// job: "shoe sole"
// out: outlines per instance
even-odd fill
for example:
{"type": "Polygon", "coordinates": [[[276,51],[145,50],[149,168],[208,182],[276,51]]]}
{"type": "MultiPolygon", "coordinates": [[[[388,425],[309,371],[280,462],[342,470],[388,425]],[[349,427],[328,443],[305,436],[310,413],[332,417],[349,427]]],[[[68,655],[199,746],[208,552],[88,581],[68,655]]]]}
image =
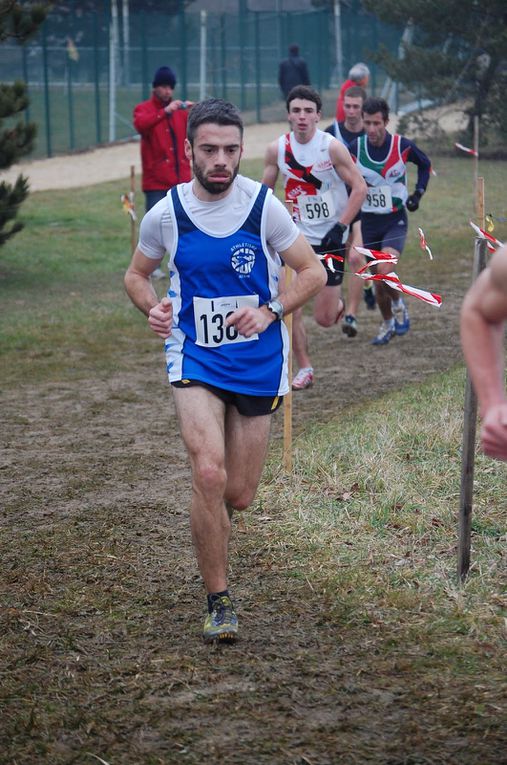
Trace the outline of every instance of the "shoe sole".
{"type": "Polygon", "coordinates": [[[370,342],[372,343],[371,344],[375,346],[380,346],[387,345],[396,335],[394,332],[392,336],[387,339],[379,341],[374,340],[370,342]]]}
{"type": "Polygon", "coordinates": [[[221,643],[227,644],[231,644],[237,641],[238,637],[236,632],[224,632],[219,634],[211,636],[203,635],[203,639],[206,644],[221,643]]]}

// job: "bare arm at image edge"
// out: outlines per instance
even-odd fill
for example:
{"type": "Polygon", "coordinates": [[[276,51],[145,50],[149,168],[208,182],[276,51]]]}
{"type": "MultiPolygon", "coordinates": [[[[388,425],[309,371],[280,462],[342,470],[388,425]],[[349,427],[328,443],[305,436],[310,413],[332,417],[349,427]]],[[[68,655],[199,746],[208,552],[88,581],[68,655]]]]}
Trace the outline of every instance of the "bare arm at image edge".
{"type": "Polygon", "coordinates": [[[505,364],[504,343],[504,328],[507,317],[507,247],[504,246],[495,253],[488,267],[483,271],[465,296],[461,312],[461,336],[464,355],[478,399],[482,421],[481,438],[482,448],[487,455],[507,462],[507,400],[504,375],[505,364]]]}

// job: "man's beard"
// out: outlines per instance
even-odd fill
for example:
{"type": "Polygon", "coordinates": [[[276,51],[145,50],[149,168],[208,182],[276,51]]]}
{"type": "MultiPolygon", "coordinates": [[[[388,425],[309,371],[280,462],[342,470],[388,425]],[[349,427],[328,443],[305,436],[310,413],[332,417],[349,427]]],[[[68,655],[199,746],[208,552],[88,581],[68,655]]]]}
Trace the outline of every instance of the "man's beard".
{"type": "Polygon", "coordinates": [[[231,177],[229,180],[221,182],[209,181],[204,174],[200,167],[195,161],[195,157],[193,155],[193,172],[194,176],[202,187],[210,194],[217,195],[226,191],[233,183],[239,171],[239,161],[234,169],[231,177]]]}

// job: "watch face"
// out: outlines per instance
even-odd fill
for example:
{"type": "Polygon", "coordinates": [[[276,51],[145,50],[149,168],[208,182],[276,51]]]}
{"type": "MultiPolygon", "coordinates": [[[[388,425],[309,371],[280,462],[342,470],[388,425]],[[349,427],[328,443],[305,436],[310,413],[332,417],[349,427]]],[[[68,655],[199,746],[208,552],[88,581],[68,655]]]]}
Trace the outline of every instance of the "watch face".
{"type": "Polygon", "coordinates": [[[275,300],[273,301],[272,301],[268,304],[268,308],[276,315],[277,319],[281,319],[283,315],[283,307],[282,305],[279,301],[275,300]]]}

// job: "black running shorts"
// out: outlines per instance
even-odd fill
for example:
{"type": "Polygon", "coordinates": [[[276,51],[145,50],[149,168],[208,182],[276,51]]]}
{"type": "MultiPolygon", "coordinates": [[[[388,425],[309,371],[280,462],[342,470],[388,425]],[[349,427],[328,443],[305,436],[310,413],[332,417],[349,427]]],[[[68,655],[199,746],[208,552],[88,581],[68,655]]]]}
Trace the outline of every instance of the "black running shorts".
{"type": "Polygon", "coordinates": [[[387,247],[391,247],[401,254],[404,247],[407,234],[407,214],[405,209],[398,212],[385,214],[362,213],[361,220],[361,227],[363,242],[363,247],[381,251],[387,247]]]}
{"type": "Polygon", "coordinates": [[[199,386],[208,390],[226,404],[235,406],[238,411],[242,416],[251,417],[273,414],[278,409],[282,402],[283,396],[256,396],[237,393],[219,388],[197,380],[190,380],[186,379],[181,381],[171,382],[173,386],[181,389],[195,386],[199,386]]]}

